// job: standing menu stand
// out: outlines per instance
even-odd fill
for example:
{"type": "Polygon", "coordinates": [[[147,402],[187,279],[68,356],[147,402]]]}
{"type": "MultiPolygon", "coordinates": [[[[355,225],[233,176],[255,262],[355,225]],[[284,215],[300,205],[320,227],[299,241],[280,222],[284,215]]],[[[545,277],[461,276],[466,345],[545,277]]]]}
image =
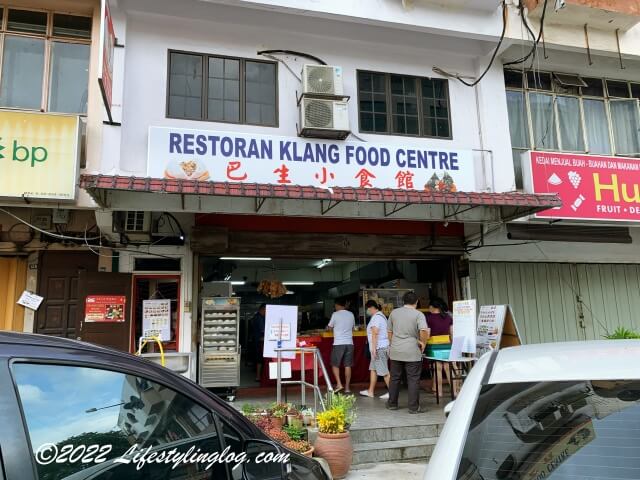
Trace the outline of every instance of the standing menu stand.
{"type": "Polygon", "coordinates": [[[522,341],[515,320],[513,313],[509,305],[486,305],[480,307],[480,312],[478,317],[477,332],[477,340],[476,355],[478,358],[487,352],[502,348],[521,345],[522,341]]]}

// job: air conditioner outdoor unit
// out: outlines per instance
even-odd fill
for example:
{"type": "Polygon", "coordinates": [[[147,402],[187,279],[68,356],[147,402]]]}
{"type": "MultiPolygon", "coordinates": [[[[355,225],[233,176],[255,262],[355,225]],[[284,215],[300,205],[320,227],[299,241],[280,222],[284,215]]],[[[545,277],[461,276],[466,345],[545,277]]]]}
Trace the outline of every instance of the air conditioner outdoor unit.
{"type": "Polygon", "coordinates": [[[348,111],[348,105],[345,101],[321,99],[305,97],[300,100],[300,122],[301,128],[300,135],[304,137],[324,138],[333,139],[345,139],[350,133],[348,111]]]}
{"type": "Polygon", "coordinates": [[[302,73],[303,81],[303,95],[315,95],[344,96],[343,83],[342,68],[337,66],[315,65],[304,65],[302,73]]]}

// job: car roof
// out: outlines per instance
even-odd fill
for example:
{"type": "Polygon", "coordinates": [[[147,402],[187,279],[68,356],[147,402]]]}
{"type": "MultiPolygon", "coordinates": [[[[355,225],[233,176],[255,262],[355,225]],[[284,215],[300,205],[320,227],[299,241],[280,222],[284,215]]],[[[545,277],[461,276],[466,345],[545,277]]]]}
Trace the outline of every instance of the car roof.
{"type": "Polygon", "coordinates": [[[502,349],[498,352],[489,377],[488,384],[500,383],[585,380],[629,380],[640,379],[640,370],[638,366],[640,359],[640,340],[602,340],[596,341],[563,342],[526,345],[502,349]]]}
{"type": "MultiPolygon", "coordinates": [[[[65,348],[77,349],[95,351],[100,351],[104,353],[129,356],[130,354],[111,348],[95,344],[86,343],[78,340],[47,335],[27,333],[7,331],[0,331],[0,343],[10,344],[29,345],[44,347],[65,348]]],[[[0,356],[3,354],[0,349],[0,356]]]]}

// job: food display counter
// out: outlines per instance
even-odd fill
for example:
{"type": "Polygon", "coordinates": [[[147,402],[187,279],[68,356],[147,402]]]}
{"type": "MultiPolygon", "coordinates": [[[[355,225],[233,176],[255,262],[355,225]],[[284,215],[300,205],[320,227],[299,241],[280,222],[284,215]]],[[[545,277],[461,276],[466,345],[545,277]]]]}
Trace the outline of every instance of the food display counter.
{"type": "MultiPolygon", "coordinates": [[[[369,360],[366,354],[366,344],[367,336],[365,330],[355,330],[353,333],[354,349],[354,359],[352,367],[352,376],[351,383],[357,383],[368,382],[369,378],[369,360]]],[[[297,345],[306,347],[315,346],[319,348],[323,361],[328,372],[331,372],[331,364],[330,360],[333,343],[333,333],[328,331],[313,331],[311,332],[301,333],[297,338],[297,345]]],[[[276,385],[276,380],[269,379],[269,363],[276,359],[264,358],[263,363],[262,376],[260,381],[261,387],[271,387],[276,385]]],[[[300,354],[294,360],[287,360],[292,362],[292,379],[299,379],[302,368],[300,354]]],[[[313,359],[311,355],[306,355],[304,368],[305,368],[307,379],[312,378],[313,372],[313,359]]],[[[334,382],[333,375],[330,381],[334,382]]]]}

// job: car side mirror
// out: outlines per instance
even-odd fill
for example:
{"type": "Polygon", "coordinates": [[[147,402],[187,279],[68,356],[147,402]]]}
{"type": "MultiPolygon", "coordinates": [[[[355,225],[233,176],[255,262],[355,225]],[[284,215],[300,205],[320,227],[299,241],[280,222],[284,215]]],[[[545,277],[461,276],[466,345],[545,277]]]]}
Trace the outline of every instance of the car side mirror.
{"type": "Polygon", "coordinates": [[[286,473],[290,467],[289,462],[289,453],[285,452],[275,443],[271,441],[258,439],[253,439],[245,441],[243,450],[247,456],[243,465],[243,480],[282,480],[286,478],[286,473]]]}
{"type": "Polygon", "coordinates": [[[455,400],[450,402],[444,407],[444,411],[445,417],[448,417],[452,410],[455,403],[455,400]]]}

